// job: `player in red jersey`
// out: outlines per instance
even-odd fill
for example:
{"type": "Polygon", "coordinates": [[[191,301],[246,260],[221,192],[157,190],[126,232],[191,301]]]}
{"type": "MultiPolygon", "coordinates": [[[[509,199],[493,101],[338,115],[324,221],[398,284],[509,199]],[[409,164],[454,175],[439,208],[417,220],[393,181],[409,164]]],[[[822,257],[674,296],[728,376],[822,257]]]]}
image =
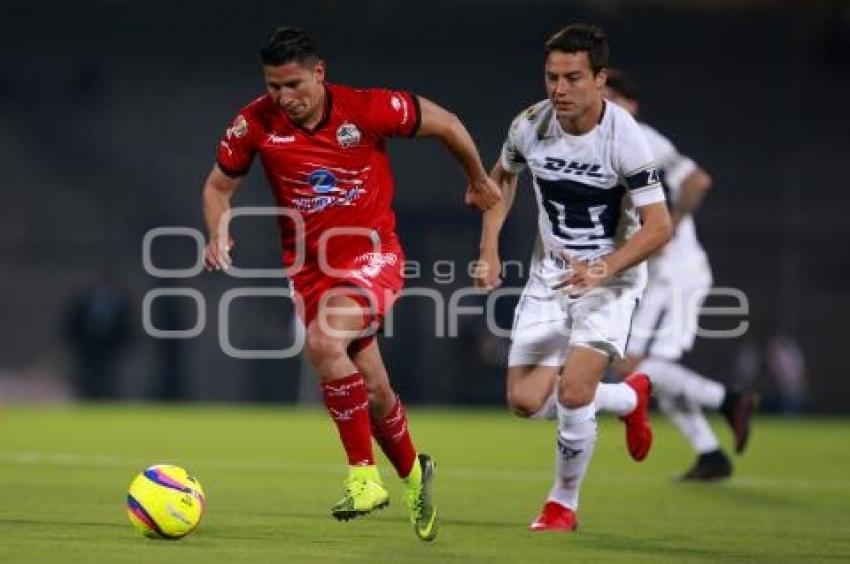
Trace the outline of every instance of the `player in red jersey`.
{"type": "Polygon", "coordinates": [[[232,196],[256,155],[260,157],[278,206],[292,213],[279,217],[284,263],[292,283],[297,309],[307,329],[305,353],[321,378],[325,404],[336,425],[350,465],[342,499],[332,507],[333,517],[345,520],[369,513],[388,504],[388,494],[375,467],[371,439],[373,435],[406,485],[406,500],[415,532],[422,540],[433,540],[437,531],[437,513],[431,498],[432,458],[415,450],[409,433],[404,408],[391,386],[374,334],[403,285],[403,254],[395,229],[395,217],[391,207],[394,186],[385,140],[396,135],[437,137],[461,164],[468,178],[466,202],[484,211],[500,200],[500,191],[486,173],[472,138],[457,117],[430,101],[407,92],[378,89],[359,89],[327,83],[325,65],[304,30],[278,27],[261,51],[267,93],[241,109],[221,140],[216,161],[203,188],[203,207],[210,238],[204,254],[208,269],[227,269],[234,242],[221,222],[226,222],[232,196]]]}

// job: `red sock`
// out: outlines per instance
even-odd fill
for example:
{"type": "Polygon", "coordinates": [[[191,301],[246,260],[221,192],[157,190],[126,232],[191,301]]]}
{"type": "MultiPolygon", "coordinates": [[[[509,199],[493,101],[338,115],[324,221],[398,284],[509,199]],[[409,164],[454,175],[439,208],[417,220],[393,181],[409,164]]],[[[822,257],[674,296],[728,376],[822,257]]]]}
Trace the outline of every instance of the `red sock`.
{"type": "Polygon", "coordinates": [[[372,448],[369,412],[368,407],[368,397],[363,376],[359,373],[355,373],[344,378],[322,383],[322,389],[325,405],[331,417],[336,424],[350,465],[374,465],[374,458],[372,448]]]}
{"type": "Polygon", "coordinates": [[[400,398],[396,397],[395,404],[387,417],[382,420],[372,419],[372,433],[385,454],[395,468],[399,476],[403,478],[408,476],[416,459],[416,452],[409,433],[406,415],[400,398]]]}

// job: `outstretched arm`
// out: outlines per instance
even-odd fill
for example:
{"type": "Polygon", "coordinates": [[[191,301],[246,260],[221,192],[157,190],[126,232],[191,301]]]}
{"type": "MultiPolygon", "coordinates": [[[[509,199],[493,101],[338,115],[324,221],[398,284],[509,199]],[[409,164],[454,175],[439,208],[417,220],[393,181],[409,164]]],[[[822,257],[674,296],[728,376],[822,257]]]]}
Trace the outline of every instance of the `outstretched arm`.
{"type": "Polygon", "coordinates": [[[488,290],[493,290],[501,284],[501,268],[499,248],[499,235],[514,201],[517,185],[517,174],[507,171],[498,159],[489,176],[501,190],[502,196],[501,200],[483,214],[479,261],[475,269],[474,282],[476,287],[488,290]]]}
{"type": "Polygon", "coordinates": [[[501,196],[498,188],[491,178],[487,176],[476,147],[472,138],[460,119],[454,114],[425,98],[419,97],[421,121],[416,135],[424,137],[435,137],[443,143],[461,165],[466,173],[468,184],[465,200],[467,204],[471,205],[483,211],[490,209],[500,200],[501,196]]]}
{"type": "Polygon", "coordinates": [[[705,195],[710,188],[712,184],[711,178],[706,171],[701,168],[697,167],[682,182],[678,197],[672,207],[671,216],[674,230],[684,216],[695,213],[701,204],[705,195]]]}
{"type": "Polygon", "coordinates": [[[221,225],[231,207],[230,200],[243,179],[231,177],[222,172],[216,163],[210,172],[203,186],[202,195],[203,212],[208,234],[208,242],[205,249],[205,263],[207,270],[219,270],[226,269],[232,262],[230,252],[233,247],[234,242],[228,231],[228,225],[221,225]]]}

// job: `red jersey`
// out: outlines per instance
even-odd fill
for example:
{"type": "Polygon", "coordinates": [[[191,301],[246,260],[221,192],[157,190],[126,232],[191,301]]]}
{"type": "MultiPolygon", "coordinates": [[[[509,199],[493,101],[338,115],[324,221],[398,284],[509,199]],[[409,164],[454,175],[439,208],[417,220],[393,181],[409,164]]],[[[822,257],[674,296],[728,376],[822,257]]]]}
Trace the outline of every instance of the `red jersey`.
{"type": "MultiPolygon", "coordinates": [[[[385,141],[388,136],[413,136],[418,129],[421,117],[417,98],[410,93],[380,89],[359,89],[326,83],[326,105],[323,119],[314,129],[308,130],[293,123],[268,94],[256,99],[241,110],[221,139],[217,155],[218,166],[227,175],[236,177],[247,174],[255,155],[259,155],[278,206],[299,212],[303,220],[303,233],[291,219],[282,215],[278,220],[281,231],[284,264],[288,266],[294,263],[297,239],[303,237],[305,246],[304,270],[317,269],[320,237],[330,229],[353,227],[372,229],[380,239],[381,247],[398,245],[395,229],[395,217],[391,207],[394,187],[385,141]]],[[[328,264],[335,267],[347,265],[350,258],[374,250],[374,242],[363,236],[334,235],[328,239],[324,242],[328,264]]]]}

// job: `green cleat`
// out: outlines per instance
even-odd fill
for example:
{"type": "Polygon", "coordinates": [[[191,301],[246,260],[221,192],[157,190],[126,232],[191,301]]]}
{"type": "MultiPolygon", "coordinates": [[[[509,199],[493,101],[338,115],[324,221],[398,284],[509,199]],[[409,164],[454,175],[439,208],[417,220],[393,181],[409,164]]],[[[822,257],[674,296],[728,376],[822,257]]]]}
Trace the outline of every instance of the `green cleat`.
{"type": "Polygon", "coordinates": [[[431,457],[426,454],[419,454],[410,475],[405,479],[406,491],[406,504],[410,513],[410,519],[416,535],[422,540],[431,541],[436,538],[439,526],[437,511],[432,499],[432,484],[434,476],[435,464],[431,457]]]}
{"type": "Polygon", "coordinates": [[[387,507],[389,503],[389,494],[380,479],[375,466],[362,467],[353,467],[349,467],[349,475],[344,484],[344,495],[331,509],[332,516],[338,520],[345,521],[367,515],[372,512],[387,507]]]}

